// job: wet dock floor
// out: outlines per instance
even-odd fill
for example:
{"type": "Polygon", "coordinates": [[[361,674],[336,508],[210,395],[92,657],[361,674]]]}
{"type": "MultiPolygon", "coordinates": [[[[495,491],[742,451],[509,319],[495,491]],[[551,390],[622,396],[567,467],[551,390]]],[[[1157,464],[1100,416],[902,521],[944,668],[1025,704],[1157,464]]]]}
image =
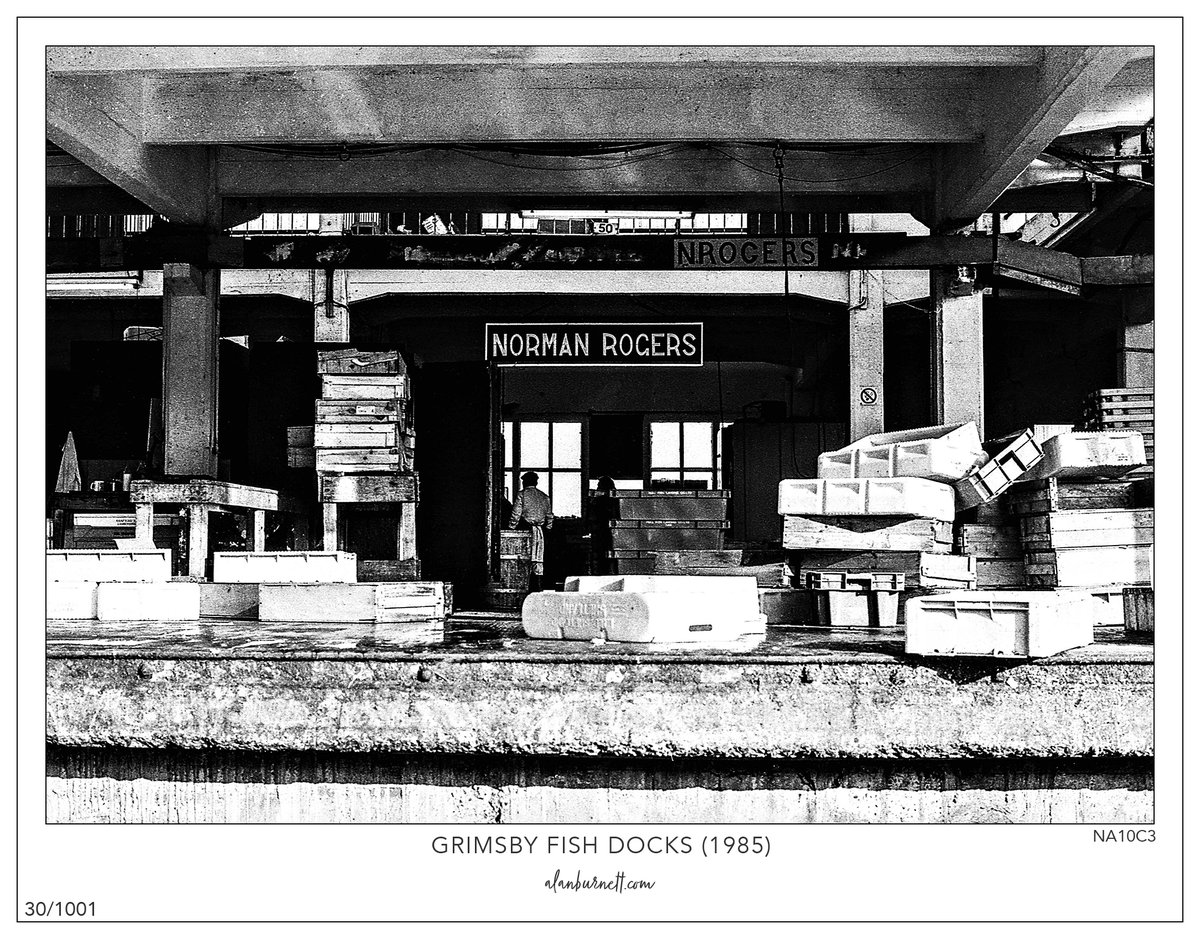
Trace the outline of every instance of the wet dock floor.
{"type": "MultiPolygon", "coordinates": [[[[49,658],[115,657],[272,659],[353,658],[386,660],[411,658],[573,661],[656,659],[690,662],[815,661],[880,662],[921,661],[904,653],[903,629],[830,629],[811,627],[769,627],[765,635],[751,635],[721,646],[537,640],[526,638],[517,614],[458,612],[443,620],[390,623],[267,623],[256,620],[209,619],[183,622],[139,621],[135,622],[47,621],[46,650],[49,658]]],[[[1099,627],[1095,644],[1055,656],[1054,661],[1104,662],[1152,662],[1153,645],[1127,640],[1119,627],[1099,627]]]]}

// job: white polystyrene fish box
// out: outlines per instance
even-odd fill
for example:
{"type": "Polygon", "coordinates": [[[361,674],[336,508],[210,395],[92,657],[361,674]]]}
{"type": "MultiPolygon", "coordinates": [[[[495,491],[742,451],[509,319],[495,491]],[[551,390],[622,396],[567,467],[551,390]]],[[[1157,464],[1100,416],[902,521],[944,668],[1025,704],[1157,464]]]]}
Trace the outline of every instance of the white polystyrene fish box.
{"type": "Polygon", "coordinates": [[[906,602],[905,650],[911,654],[933,656],[977,656],[1011,658],[1042,657],[1092,643],[1096,609],[1094,597],[1083,591],[983,591],[975,590],[912,598],[906,602]]]}
{"type": "Polygon", "coordinates": [[[352,583],[357,580],[357,556],[354,552],[334,551],[283,551],[279,552],[214,552],[213,567],[213,581],[221,583],[352,583]]]}
{"type": "Polygon", "coordinates": [[[1043,446],[1043,459],[1028,472],[1026,479],[1106,477],[1123,475],[1146,464],[1144,438],[1140,432],[1133,431],[1111,432],[1077,432],[1063,433],[1050,438],[1043,446]]]}
{"type": "Polygon", "coordinates": [[[883,515],[906,516],[953,521],[955,516],[955,489],[947,484],[922,478],[905,477],[901,478],[850,479],[784,480],[779,485],[778,514],[807,516],[818,515],[883,515]]]}
{"type": "Polygon", "coordinates": [[[375,582],[308,584],[286,583],[261,585],[259,593],[259,620],[266,622],[400,622],[412,620],[440,619],[446,616],[445,592],[443,582],[406,582],[375,582]]]}
{"type": "Polygon", "coordinates": [[[822,453],[818,459],[818,477],[827,479],[899,477],[916,477],[945,482],[956,482],[987,459],[975,423],[969,422],[964,424],[943,425],[867,436],[839,450],[822,453]]]}
{"type": "Polygon", "coordinates": [[[171,577],[171,553],[169,549],[146,548],[131,550],[98,549],[50,550],[46,552],[46,581],[88,581],[92,582],[111,581],[169,581],[171,577]]]}
{"type": "Polygon", "coordinates": [[[765,632],[766,620],[760,609],[756,579],[752,576],[629,575],[625,576],[570,578],[563,593],[547,591],[528,595],[522,607],[522,624],[527,635],[534,639],[597,640],[616,642],[718,644],[765,632]]]}
{"type": "Polygon", "coordinates": [[[180,582],[99,583],[97,589],[97,619],[104,621],[187,621],[200,619],[200,586],[198,582],[180,582]]]}
{"type": "Polygon", "coordinates": [[[92,620],[97,618],[96,596],[97,592],[97,582],[85,581],[60,581],[46,583],[47,619],[60,620],[92,620]]]}

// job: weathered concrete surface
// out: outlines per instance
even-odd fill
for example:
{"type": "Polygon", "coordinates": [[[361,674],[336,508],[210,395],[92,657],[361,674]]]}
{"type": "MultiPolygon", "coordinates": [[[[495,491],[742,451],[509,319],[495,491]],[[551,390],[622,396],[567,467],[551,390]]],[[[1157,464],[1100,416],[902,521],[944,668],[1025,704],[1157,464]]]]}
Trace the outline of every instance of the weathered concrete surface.
{"type": "Polygon", "coordinates": [[[858,662],[644,660],[638,657],[575,661],[470,658],[438,661],[434,658],[273,660],[262,659],[50,658],[47,667],[47,737],[50,744],[128,748],[169,747],[262,751],[303,750],[690,758],[1012,758],[1143,757],[1152,754],[1153,664],[1132,652],[1128,661],[1058,658],[1006,668],[993,663],[933,666],[878,657],[858,662]]]}
{"type": "Polygon", "coordinates": [[[383,754],[249,753],[50,748],[47,820],[66,823],[311,822],[462,822],[485,823],[558,822],[1005,823],[1148,823],[1153,819],[1152,770],[1150,760],[952,761],[628,761],[504,758],[409,758],[383,754]]]}

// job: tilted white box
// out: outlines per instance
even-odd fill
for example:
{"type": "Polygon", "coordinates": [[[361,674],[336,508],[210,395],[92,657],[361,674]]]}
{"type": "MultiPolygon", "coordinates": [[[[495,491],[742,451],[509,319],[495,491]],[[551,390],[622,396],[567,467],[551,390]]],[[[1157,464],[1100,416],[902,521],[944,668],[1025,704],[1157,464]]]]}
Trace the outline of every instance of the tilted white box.
{"type": "Polygon", "coordinates": [[[1043,443],[1043,459],[1028,472],[1026,479],[1109,477],[1122,475],[1147,464],[1143,434],[1135,431],[1112,432],[1074,432],[1058,434],[1043,443]]]}
{"type": "Polygon", "coordinates": [[[986,460],[976,425],[969,422],[870,435],[839,450],[822,453],[818,459],[818,477],[827,479],[901,477],[915,477],[954,483],[986,460]]]}

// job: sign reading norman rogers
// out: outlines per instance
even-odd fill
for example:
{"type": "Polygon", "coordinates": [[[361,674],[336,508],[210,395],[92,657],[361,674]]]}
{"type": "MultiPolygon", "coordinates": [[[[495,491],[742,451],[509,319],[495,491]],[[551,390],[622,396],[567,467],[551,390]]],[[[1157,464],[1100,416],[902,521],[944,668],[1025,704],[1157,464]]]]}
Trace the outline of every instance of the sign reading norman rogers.
{"type": "Polygon", "coordinates": [[[485,328],[485,347],[487,360],[501,366],[697,366],[703,365],[703,323],[635,323],[601,324],[517,323],[513,324],[487,324],[485,328]]]}

